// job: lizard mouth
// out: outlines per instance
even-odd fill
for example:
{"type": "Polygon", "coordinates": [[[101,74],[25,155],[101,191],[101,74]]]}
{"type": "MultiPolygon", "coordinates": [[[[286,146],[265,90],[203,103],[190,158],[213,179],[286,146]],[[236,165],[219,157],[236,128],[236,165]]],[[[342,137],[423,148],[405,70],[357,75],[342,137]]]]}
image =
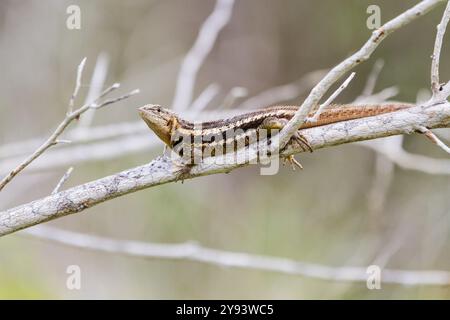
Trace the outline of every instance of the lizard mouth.
{"type": "Polygon", "coordinates": [[[140,115],[146,123],[159,123],[163,122],[164,118],[163,115],[158,112],[158,109],[152,106],[144,106],[137,109],[140,115]]]}
{"type": "Polygon", "coordinates": [[[142,107],[138,108],[138,111],[141,117],[147,125],[161,140],[167,144],[170,143],[170,133],[167,127],[169,120],[163,109],[158,105],[147,105],[142,107]]]}
{"type": "Polygon", "coordinates": [[[165,122],[163,117],[157,112],[156,112],[150,108],[145,106],[143,107],[138,108],[138,111],[141,117],[144,121],[151,129],[155,129],[155,126],[161,125],[165,122]]]}

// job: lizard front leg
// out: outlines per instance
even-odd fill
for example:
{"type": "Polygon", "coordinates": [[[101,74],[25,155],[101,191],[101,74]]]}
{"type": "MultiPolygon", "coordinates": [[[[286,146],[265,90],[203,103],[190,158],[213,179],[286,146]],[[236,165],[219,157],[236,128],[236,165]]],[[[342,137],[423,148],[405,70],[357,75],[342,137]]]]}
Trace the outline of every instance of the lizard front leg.
{"type": "Polygon", "coordinates": [[[174,166],[174,173],[177,175],[176,182],[180,180],[183,184],[185,178],[189,177],[192,168],[195,164],[195,162],[198,158],[198,150],[195,150],[193,141],[190,136],[182,135],[178,130],[179,124],[177,118],[173,117],[169,123],[171,135],[169,147],[173,153],[172,154],[176,155],[176,158],[172,158],[172,162],[174,166]]]}
{"type": "MultiPolygon", "coordinates": [[[[271,117],[267,117],[269,118],[264,119],[258,129],[263,129],[268,130],[269,134],[273,130],[280,130],[287,124],[288,120],[283,118],[271,117]]],[[[313,151],[311,146],[305,137],[301,135],[298,130],[290,139],[289,143],[295,140],[299,144],[303,151],[308,151],[312,152],[313,151]]],[[[291,165],[293,170],[297,167],[303,169],[302,165],[295,159],[293,155],[283,157],[284,162],[288,161],[291,165]]],[[[283,151],[285,147],[284,148],[279,151],[283,151]]]]}

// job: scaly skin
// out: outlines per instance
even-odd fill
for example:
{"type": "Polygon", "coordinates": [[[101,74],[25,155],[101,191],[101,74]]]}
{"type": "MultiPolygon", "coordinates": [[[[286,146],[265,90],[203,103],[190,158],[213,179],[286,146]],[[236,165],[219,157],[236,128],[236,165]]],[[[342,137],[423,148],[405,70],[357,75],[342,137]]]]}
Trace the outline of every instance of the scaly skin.
{"type": "MultiPolygon", "coordinates": [[[[171,149],[172,149],[182,157],[186,144],[190,146],[189,155],[194,159],[197,151],[201,152],[201,157],[216,156],[218,148],[222,153],[234,152],[243,147],[247,147],[252,142],[252,137],[259,139],[264,128],[269,139],[272,131],[281,130],[288,121],[292,118],[299,107],[295,106],[275,106],[242,114],[231,118],[205,122],[194,123],[183,119],[171,111],[158,105],[147,105],[139,109],[139,114],[153,132],[171,149]]],[[[334,105],[323,111],[315,122],[306,122],[302,125],[297,133],[292,139],[297,141],[304,150],[312,150],[305,138],[301,134],[301,130],[349,120],[363,118],[397,111],[413,106],[405,103],[387,103],[383,104],[358,106],[352,105],[334,105]]],[[[301,168],[300,164],[292,156],[286,159],[301,168]]]]}

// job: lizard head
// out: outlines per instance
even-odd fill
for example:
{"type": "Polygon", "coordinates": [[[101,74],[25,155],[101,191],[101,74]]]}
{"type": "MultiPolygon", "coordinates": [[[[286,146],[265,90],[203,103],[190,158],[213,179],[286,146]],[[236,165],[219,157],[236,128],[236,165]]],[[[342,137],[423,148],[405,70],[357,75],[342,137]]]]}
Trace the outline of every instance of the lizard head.
{"type": "Polygon", "coordinates": [[[163,108],[159,105],[154,105],[150,104],[139,108],[139,113],[142,118],[148,126],[166,145],[170,145],[171,137],[173,120],[176,119],[176,114],[167,109],[163,108]]]}

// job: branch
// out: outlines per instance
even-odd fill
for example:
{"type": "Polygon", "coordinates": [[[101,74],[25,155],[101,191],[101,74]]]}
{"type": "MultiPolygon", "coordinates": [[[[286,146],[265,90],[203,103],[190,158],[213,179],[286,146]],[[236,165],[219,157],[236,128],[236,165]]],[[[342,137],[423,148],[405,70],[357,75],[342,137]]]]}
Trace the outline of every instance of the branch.
{"type": "Polygon", "coordinates": [[[42,144],[29,156],[24,160],[5,177],[0,182],[0,191],[19,173],[40,156],[49,148],[59,143],[65,143],[67,140],[58,140],[59,137],[72,121],[78,119],[86,111],[93,108],[100,108],[127,98],[139,92],[139,90],[135,90],[127,94],[114,99],[101,102],[98,101],[111,92],[119,87],[119,84],[114,84],[103,92],[99,97],[92,102],[84,105],[74,111],[72,106],[80,85],[81,81],[82,72],[85,64],[86,58],[84,58],[78,67],[77,76],[75,89],[69,103],[69,110],[65,118],[49,138],[42,144]]]}
{"type": "Polygon", "coordinates": [[[74,101],[78,93],[79,89],[81,85],[81,80],[83,71],[86,61],[86,57],[82,59],[82,60],[77,69],[76,84],[72,95],[69,101],[69,108],[66,117],[53,134],[36,150],[28,157],[24,160],[16,167],[6,176],[0,181],[0,191],[19,173],[29,165],[33,161],[37,158],[49,148],[54,145],[58,143],[57,139],[59,136],[70,123],[73,120],[78,117],[82,113],[73,112],[74,101]]]}
{"type": "MultiPolygon", "coordinates": [[[[147,140],[140,136],[148,133],[148,128],[143,122],[139,121],[117,123],[92,127],[79,127],[65,132],[65,137],[72,142],[70,146],[62,146],[57,149],[49,150],[44,154],[45,160],[35,163],[27,169],[31,172],[57,167],[63,167],[75,163],[90,161],[89,154],[96,154],[91,161],[116,158],[127,154],[147,151],[154,145],[152,137],[147,140]],[[123,141],[127,142],[127,147],[119,150],[113,146],[109,148],[115,141],[101,141],[115,139],[118,144],[123,145],[123,141]],[[91,145],[78,146],[87,143],[91,145]],[[96,151],[101,148],[101,153],[96,151]]],[[[296,98],[316,83],[327,73],[323,70],[317,70],[306,74],[297,81],[284,85],[268,89],[245,101],[231,111],[207,111],[198,112],[205,109],[210,102],[218,93],[219,89],[216,84],[209,85],[194,101],[187,111],[182,112],[188,117],[194,114],[196,120],[203,118],[208,120],[236,115],[236,110],[241,110],[247,108],[255,108],[272,105],[296,98]]],[[[4,159],[0,164],[0,175],[7,172],[13,166],[22,159],[22,155],[34,152],[44,137],[0,145],[0,159],[4,159]]],[[[386,96],[383,91],[369,97],[369,102],[377,102],[386,96]]],[[[388,87],[387,91],[391,92],[388,87]]]]}
{"type": "Polygon", "coordinates": [[[234,0],[217,0],[214,10],[211,14],[205,21],[201,27],[195,43],[186,56],[183,62],[178,76],[175,95],[172,105],[172,108],[177,111],[186,109],[191,104],[193,95],[196,78],[197,74],[205,59],[212,49],[220,31],[221,31],[230,20],[234,3],[234,0]]]}
{"type": "Polygon", "coordinates": [[[447,153],[449,153],[450,155],[450,148],[441,140],[430,130],[424,127],[420,127],[422,128],[419,128],[420,132],[424,134],[430,141],[439,147],[447,153]]]}
{"type": "MultiPolygon", "coordinates": [[[[36,228],[32,228],[25,231],[27,235],[73,247],[109,253],[121,254],[134,257],[185,260],[226,267],[268,271],[334,281],[344,281],[367,282],[367,268],[357,267],[332,267],[324,265],[308,263],[283,258],[236,252],[208,248],[192,242],[188,242],[177,244],[161,244],[127,240],[119,240],[58,229],[46,226],[40,226],[36,228]]],[[[406,285],[450,285],[450,272],[435,270],[410,270],[382,269],[381,277],[382,283],[388,283],[406,285]]]]}
{"type": "Polygon", "coordinates": [[[378,103],[386,101],[398,95],[399,91],[397,87],[396,86],[392,86],[381,90],[381,91],[368,96],[362,96],[362,95],[356,98],[354,102],[356,104],[361,104],[359,105],[378,103]]]}
{"type": "Polygon", "coordinates": [[[434,99],[438,98],[439,92],[442,90],[439,78],[439,70],[440,54],[442,46],[443,40],[447,25],[450,19],[450,1],[449,1],[442,17],[441,21],[437,27],[437,31],[435,41],[434,49],[432,57],[431,76],[431,87],[434,99]]]}
{"type": "Polygon", "coordinates": [[[372,95],[375,89],[376,83],[380,74],[380,73],[384,66],[384,62],[382,59],[378,59],[375,63],[369,75],[364,88],[362,92],[362,96],[368,96],[372,95]]]}
{"type": "Polygon", "coordinates": [[[242,98],[244,98],[248,96],[248,91],[246,88],[242,87],[233,87],[224,98],[223,101],[218,108],[220,110],[224,110],[232,108],[234,106],[235,102],[242,98]]]}
{"type": "MultiPolygon", "coordinates": [[[[274,146],[274,148],[279,147],[281,148],[287,144],[290,139],[297,131],[303,123],[311,110],[318,104],[320,100],[333,84],[349,71],[362,62],[368,59],[382,41],[391,33],[411,22],[426,13],[441,2],[440,0],[424,0],[412,8],[406,11],[374,31],[369,39],[361,48],[361,49],[337,65],[314,87],[295,115],[281,131],[279,134],[279,146],[274,146]]],[[[277,150],[270,150],[275,152],[277,150]]]]}
{"type": "Polygon", "coordinates": [[[323,111],[324,110],[330,106],[330,105],[335,99],[348,85],[352,80],[354,77],[356,73],[352,72],[349,77],[345,80],[339,88],[333,92],[333,93],[325,102],[320,105],[318,109],[312,117],[308,119],[306,119],[307,121],[316,122],[323,111]]]}
{"type": "Polygon", "coordinates": [[[72,173],[72,172],[74,168],[72,167],[70,167],[63,176],[58,183],[54,189],[51,194],[55,194],[59,192],[61,188],[68,179],[72,173]]]}
{"type": "Polygon", "coordinates": [[[265,106],[269,106],[274,104],[298,98],[301,94],[308,90],[324,76],[326,75],[326,70],[317,70],[308,73],[303,76],[298,80],[294,82],[279,86],[268,89],[246,100],[238,106],[237,105],[236,109],[251,109],[260,108],[265,106]]]}
{"type": "MultiPolygon", "coordinates": [[[[68,131],[65,135],[66,138],[72,141],[71,144],[64,144],[55,149],[50,149],[41,155],[40,161],[31,163],[27,169],[27,173],[43,171],[56,168],[66,167],[74,164],[106,160],[116,159],[126,155],[144,153],[156,146],[159,142],[154,135],[149,134],[149,130],[143,121],[133,121],[94,127],[89,127],[83,130],[83,134],[79,134],[78,128],[68,131]],[[122,148],[116,148],[119,144],[122,148]]],[[[10,168],[14,166],[23,159],[24,152],[29,152],[34,149],[39,141],[35,139],[14,143],[0,147],[0,175],[9,172],[10,168]],[[12,156],[7,157],[8,154],[12,156]]],[[[237,114],[236,110],[224,111],[211,111],[198,113],[200,110],[190,109],[182,114],[188,118],[194,118],[197,120],[208,120],[233,116],[237,114]]]]}
{"type": "Polygon", "coordinates": [[[200,95],[194,100],[190,107],[190,109],[197,112],[202,110],[206,108],[213,99],[219,94],[220,90],[220,86],[215,83],[211,83],[208,87],[204,89],[200,95]]]}
{"type": "MultiPolygon", "coordinates": [[[[389,159],[384,156],[380,153],[377,152],[375,162],[375,170],[374,175],[372,178],[370,191],[368,193],[368,206],[370,215],[371,223],[374,224],[379,221],[380,215],[385,207],[386,201],[388,197],[389,193],[389,187],[391,186],[394,176],[394,170],[395,166],[393,162],[389,159]]],[[[385,141],[386,145],[389,142],[385,141]]],[[[378,265],[378,263],[373,263],[378,265]]],[[[385,140],[383,139],[379,141],[385,140]]]]}
{"type": "MultiPolygon", "coordinates": [[[[116,159],[127,155],[143,153],[148,151],[157,145],[157,139],[153,136],[149,134],[148,128],[144,127],[144,123],[141,121],[137,122],[121,123],[113,125],[100,126],[96,128],[90,128],[85,131],[94,134],[92,137],[81,135],[82,139],[75,138],[70,145],[62,145],[58,148],[53,149],[49,149],[40,157],[40,161],[36,161],[30,164],[27,168],[26,173],[40,172],[56,168],[66,167],[75,164],[98,161],[116,159]],[[118,135],[114,132],[114,128],[118,128],[122,135],[118,135]],[[116,148],[119,144],[122,148],[116,148]],[[98,139],[95,139],[97,134],[98,139]]],[[[0,161],[0,175],[9,172],[10,168],[14,166],[23,159],[23,156],[16,156],[0,161]]]]}
{"type": "Polygon", "coordinates": [[[440,175],[450,175],[450,160],[446,159],[437,159],[417,154],[410,153],[402,148],[402,136],[389,138],[389,143],[381,140],[369,141],[364,141],[357,143],[360,145],[371,149],[379,154],[384,156],[398,166],[406,170],[416,170],[427,174],[440,175]]]}
{"type": "Polygon", "coordinates": [[[363,104],[378,103],[383,102],[390,99],[398,94],[398,89],[394,86],[386,88],[377,93],[374,93],[375,87],[380,73],[384,65],[384,60],[378,59],[375,63],[368,77],[364,88],[360,96],[357,97],[354,102],[356,104],[363,104]]]}
{"type": "MultiPolygon", "coordinates": [[[[0,213],[0,236],[8,234],[37,224],[82,211],[104,201],[146,188],[177,181],[181,179],[188,179],[211,174],[228,172],[234,169],[248,164],[248,160],[256,158],[258,148],[253,145],[244,150],[219,157],[206,158],[203,162],[193,167],[189,174],[180,172],[179,167],[167,157],[160,157],[145,165],[134,168],[69,189],[0,213]],[[236,159],[237,154],[241,156],[236,159]]],[[[366,118],[336,123],[331,125],[302,130],[302,134],[307,138],[313,149],[317,149],[352,142],[368,139],[373,139],[387,136],[414,132],[419,125],[429,128],[450,127],[450,103],[443,103],[428,107],[419,106],[392,113],[366,118]]],[[[303,151],[300,145],[291,144],[283,151],[282,156],[286,156],[303,151]]]]}
{"type": "Polygon", "coordinates": [[[81,86],[81,81],[82,75],[85,65],[87,59],[88,58],[84,57],[78,66],[77,69],[76,81],[73,93],[69,101],[69,108],[68,113],[71,113],[73,109],[75,99],[78,94],[79,90],[79,89],[81,86]]]}
{"type": "MultiPolygon", "coordinates": [[[[101,93],[101,91],[104,86],[108,71],[109,60],[109,56],[105,52],[101,52],[98,56],[91,79],[89,86],[89,90],[86,96],[85,101],[85,105],[91,102],[98,97],[101,93]]],[[[96,109],[92,109],[87,111],[80,120],[78,124],[78,128],[75,130],[79,134],[83,134],[85,129],[91,125],[95,114],[96,109]]]]}

